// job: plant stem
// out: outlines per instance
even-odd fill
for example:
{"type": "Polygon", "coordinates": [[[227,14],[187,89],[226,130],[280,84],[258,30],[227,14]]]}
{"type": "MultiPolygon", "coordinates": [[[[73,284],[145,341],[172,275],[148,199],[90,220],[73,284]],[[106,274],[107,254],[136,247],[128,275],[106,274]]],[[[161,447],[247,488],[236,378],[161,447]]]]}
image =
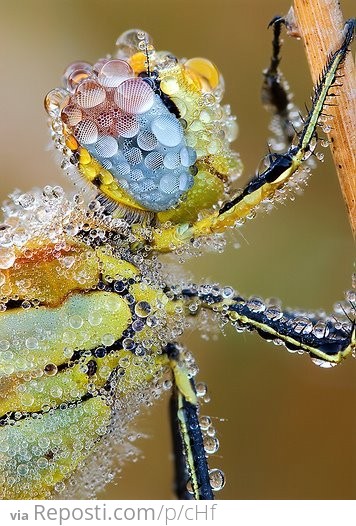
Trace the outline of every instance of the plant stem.
{"type": "MultiPolygon", "coordinates": [[[[340,81],[342,88],[335,88],[337,105],[333,107],[328,107],[326,111],[334,116],[331,122],[332,130],[327,134],[331,145],[331,149],[341,188],[348,212],[353,235],[356,233],[356,169],[355,162],[356,140],[355,89],[354,63],[351,53],[348,53],[343,68],[344,77],[340,81]]],[[[316,84],[326,62],[326,57],[340,46],[344,27],[344,21],[338,0],[294,0],[294,15],[298,34],[303,40],[311,72],[312,80],[316,84]]]]}

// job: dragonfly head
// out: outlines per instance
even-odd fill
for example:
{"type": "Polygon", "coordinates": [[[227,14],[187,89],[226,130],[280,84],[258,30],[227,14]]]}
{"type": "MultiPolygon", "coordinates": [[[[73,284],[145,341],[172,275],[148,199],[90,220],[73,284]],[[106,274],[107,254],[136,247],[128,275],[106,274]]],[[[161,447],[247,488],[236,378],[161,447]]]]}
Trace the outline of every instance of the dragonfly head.
{"type": "Polygon", "coordinates": [[[240,160],[230,149],[230,142],[236,137],[236,124],[228,106],[221,106],[220,102],[223,94],[223,79],[212,62],[202,58],[179,60],[169,52],[156,51],[148,34],[140,30],[130,30],[119,36],[116,55],[98,60],[94,65],[84,62],[76,62],[68,67],[64,75],[64,87],[52,90],[46,97],[45,106],[51,118],[54,138],[61,145],[68,165],[75,165],[84,179],[93,185],[113,203],[132,209],[157,213],[159,220],[176,222],[197,217],[199,212],[213,206],[225,198],[231,181],[241,170],[240,160]]]}

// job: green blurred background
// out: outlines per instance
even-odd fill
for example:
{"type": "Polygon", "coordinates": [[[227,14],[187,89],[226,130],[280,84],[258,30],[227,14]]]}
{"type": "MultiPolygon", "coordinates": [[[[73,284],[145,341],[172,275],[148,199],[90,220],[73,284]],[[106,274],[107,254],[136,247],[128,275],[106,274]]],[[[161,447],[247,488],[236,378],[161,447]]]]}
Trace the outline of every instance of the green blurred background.
{"type": "MultiPolygon", "coordinates": [[[[112,51],[117,36],[127,28],[140,27],[151,33],[158,49],[169,49],[178,56],[206,56],[218,65],[226,81],[226,98],[238,118],[240,133],[236,145],[245,165],[243,182],[252,174],[266,150],[268,118],[259,102],[261,71],[268,63],[271,35],[266,26],[274,15],[286,13],[291,3],[287,0],[193,0],[134,0],[48,0],[0,1],[0,48],[2,79],[0,86],[1,116],[1,200],[16,186],[26,191],[35,185],[66,183],[47,146],[49,142],[42,101],[47,91],[60,84],[60,77],[67,64],[78,59],[93,61],[112,51]]],[[[306,357],[292,355],[249,334],[238,335],[229,329],[225,336],[217,332],[216,340],[205,341],[196,333],[190,332],[183,338],[200,363],[200,379],[207,382],[212,400],[202,410],[213,417],[221,444],[218,454],[211,458],[211,466],[224,469],[227,479],[226,487],[217,497],[227,499],[325,499],[356,498],[356,362],[350,359],[332,371],[318,368],[306,357]]],[[[284,305],[329,310],[351,285],[353,242],[333,166],[328,159],[315,170],[306,194],[268,214],[261,215],[234,234],[224,254],[207,254],[186,264],[196,279],[233,285],[240,293],[281,297],[284,305]]],[[[145,459],[127,465],[119,477],[100,496],[104,498],[172,498],[172,467],[166,397],[137,420],[137,429],[149,436],[138,443],[145,459]]],[[[301,42],[286,39],[282,68],[292,87],[299,107],[310,101],[311,81],[301,42]]],[[[343,0],[344,17],[352,16],[351,0],[343,0]]]]}

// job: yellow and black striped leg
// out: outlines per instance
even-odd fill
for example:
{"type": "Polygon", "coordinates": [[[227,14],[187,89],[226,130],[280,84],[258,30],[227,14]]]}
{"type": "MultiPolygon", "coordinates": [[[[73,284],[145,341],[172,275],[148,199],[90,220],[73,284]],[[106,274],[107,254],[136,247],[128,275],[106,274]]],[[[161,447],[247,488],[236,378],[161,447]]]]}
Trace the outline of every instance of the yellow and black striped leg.
{"type": "Polygon", "coordinates": [[[152,242],[154,249],[160,251],[169,251],[191,242],[198,237],[223,232],[245,218],[256,210],[261,203],[272,200],[277,191],[286,184],[308,158],[313,151],[315,144],[316,129],[320,122],[324,107],[328,105],[328,97],[334,95],[328,92],[334,85],[338,71],[346,55],[350,44],[354,36],[355,20],[349,20],[346,25],[346,34],[340,47],[330,56],[315,88],[311,108],[305,120],[296,145],[291,145],[285,154],[273,153],[268,156],[270,164],[263,172],[259,173],[250,180],[241,193],[232,198],[215,211],[193,224],[183,224],[165,229],[154,230],[152,242]]]}
{"type": "Polygon", "coordinates": [[[318,83],[314,89],[314,94],[312,102],[312,107],[305,121],[296,146],[291,145],[285,154],[269,154],[270,166],[260,173],[253,177],[240,194],[227,203],[220,209],[216,224],[231,225],[242,216],[246,216],[256,206],[273,195],[275,191],[284,185],[310,155],[313,150],[313,140],[316,136],[316,129],[320,122],[320,118],[323,113],[324,106],[328,104],[329,91],[334,85],[338,70],[344,59],[354,35],[355,27],[355,20],[349,20],[346,25],[347,33],[340,48],[330,56],[318,83]]]}
{"type": "Polygon", "coordinates": [[[200,302],[201,308],[210,309],[220,313],[224,318],[229,320],[238,332],[256,330],[260,336],[269,341],[278,340],[278,343],[282,343],[291,351],[308,353],[317,364],[326,367],[340,362],[356,350],[355,305],[352,299],[349,299],[348,309],[343,317],[321,315],[290,310],[282,310],[279,305],[254,297],[246,299],[238,295],[234,295],[232,289],[227,288],[231,293],[229,298],[226,297],[225,289],[216,289],[212,292],[206,291],[206,287],[190,287],[182,290],[182,297],[189,303],[194,297],[200,302]]]}
{"type": "Polygon", "coordinates": [[[209,469],[203,442],[203,437],[199,422],[198,412],[199,410],[194,381],[189,378],[187,370],[180,358],[180,348],[176,343],[171,343],[166,346],[165,351],[169,359],[172,370],[174,383],[170,408],[173,444],[175,456],[175,491],[179,499],[212,500],[214,497],[210,482],[209,469]]]}

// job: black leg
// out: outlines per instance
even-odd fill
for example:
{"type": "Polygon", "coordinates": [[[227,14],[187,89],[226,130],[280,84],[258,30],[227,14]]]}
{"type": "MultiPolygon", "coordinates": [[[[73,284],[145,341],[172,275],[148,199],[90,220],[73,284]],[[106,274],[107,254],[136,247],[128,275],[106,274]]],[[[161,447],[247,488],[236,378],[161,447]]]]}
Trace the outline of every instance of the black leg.
{"type": "Polygon", "coordinates": [[[355,305],[349,294],[348,310],[344,310],[344,317],[320,315],[298,311],[288,310],[282,310],[279,305],[272,304],[259,298],[254,297],[247,299],[233,293],[230,298],[225,298],[223,289],[215,289],[214,293],[205,291],[203,287],[189,287],[182,290],[182,299],[190,300],[194,297],[199,300],[202,308],[221,312],[222,316],[233,324],[239,332],[255,330],[265,339],[269,341],[278,340],[286,346],[288,350],[309,354],[316,363],[326,366],[339,363],[355,350],[356,344],[355,315],[355,305]]]}
{"type": "Polygon", "coordinates": [[[272,54],[269,67],[263,71],[264,80],[261,91],[261,96],[262,102],[266,109],[272,113],[275,117],[272,126],[277,136],[276,139],[287,149],[290,145],[295,135],[296,118],[299,114],[296,108],[291,102],[291,97],[287,83],[279,71],[281,43],[281,30],[282,26],[285,22],[282,17],[277,16],[270,22],[269,27],[273,27],[272,54]]]}
{"type": "Polygon", "coordinates": [[[199,422],[199,411],[194,382],[188,375],[184,364],[180,359],[180,347],[174,343],[170,343],[165,349],[171,364],[174,382],[172,397],[170,406],[172,435],[175,458],[175,489],[179,499],[213,500],[214,496],[210,483],[209,468],[204,447],[202,431],[199,422]]]}

